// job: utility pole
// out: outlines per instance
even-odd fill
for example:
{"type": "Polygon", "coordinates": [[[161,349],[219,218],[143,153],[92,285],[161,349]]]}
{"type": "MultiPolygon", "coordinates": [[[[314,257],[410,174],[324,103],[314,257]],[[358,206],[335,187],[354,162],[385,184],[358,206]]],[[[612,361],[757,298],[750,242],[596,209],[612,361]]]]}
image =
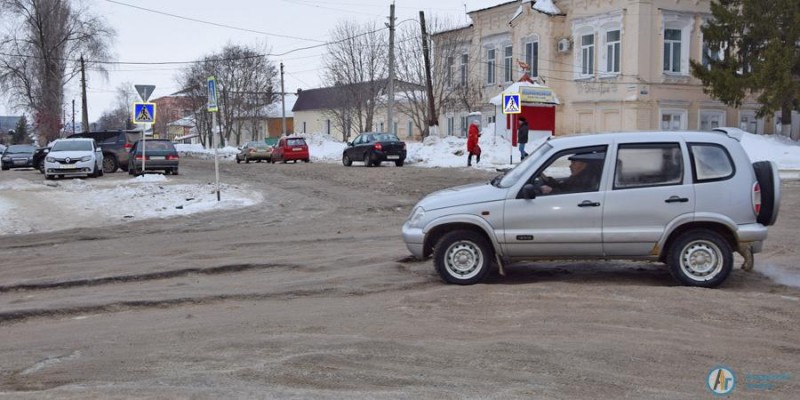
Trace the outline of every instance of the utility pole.
{"type": "Polygon", "coordinates": [[[431,71],[429,51],[428,38],[425,21],[424,12],[420,10],[420,19],[422,38],[423,54],[426,78],[426,85],[429,109],[428,110],[428,137],[432,134],[438,136],[438,119],[436,115],[433,93],[431,71]]]}
{"type": "MultiPolygon", "coordinates": [[[[84,133],[89,131],[88,111],[87,102],[86,84],[85,73],[85,63],[83,54],[80,59],[81,65],[81,73],[82,95],[82,130],[84,133]]],[[[73,131],[74,129],[74,122],[73,124],[73,131]]]]}
{"type": "Polygon", "coordinates": [[[282,114],[282,135],[280,136],[286,135],[287,131],[286,114],[285,98],[284,83],[284,65],[282,61],[280,65],[281,89],[282,114]]]}
{"type": "Polygon", "coordinates": [[[72,102],[72,111],[71,130],[70,128],[71,134],[73,134],[75,133],[75,100],[73,97],[72,102]]]}
{"type": "Polygon", "coordinates": [[[395,6],[394,2],[390,6],[390,14],[388,28],[389,26],[389,68],[388,89],[387,93],[388,97],[387,106],[387,123],[389,127],[388,129],[389,133],[394,133],[393,115],[394,101],[394,44],[395,22],[395,6]]]}

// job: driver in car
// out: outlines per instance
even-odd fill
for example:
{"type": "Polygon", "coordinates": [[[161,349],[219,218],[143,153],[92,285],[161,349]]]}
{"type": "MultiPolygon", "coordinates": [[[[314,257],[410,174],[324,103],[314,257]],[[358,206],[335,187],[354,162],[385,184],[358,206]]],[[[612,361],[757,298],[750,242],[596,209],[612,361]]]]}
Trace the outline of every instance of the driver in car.
{"type": "Polygon", "coordinates": [[[570,176],[560,181],[556,179],[542,175],[543,183],[540,188],[541,194],[560,193],[575,193],[591,191],[596,191],[599,187],[600,180],[602,169],[602,163],[605,157],[605,153],[584,153],[572,155],[568,158],[570,162],[570,176]]]}

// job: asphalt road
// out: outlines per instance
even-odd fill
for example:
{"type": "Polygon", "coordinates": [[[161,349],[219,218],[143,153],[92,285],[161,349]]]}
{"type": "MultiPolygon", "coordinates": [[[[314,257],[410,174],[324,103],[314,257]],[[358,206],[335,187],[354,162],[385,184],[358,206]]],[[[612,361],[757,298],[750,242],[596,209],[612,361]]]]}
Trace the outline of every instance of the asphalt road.
{"type": "MultiPolygon", "coordinates": [[[[145,398],[409,398],[694,399],[712,397],[705,384],[709,371],[719,363],[734,369],[738,381],[733,398],[796,398],[800,388],[800,289],[779,285],[759,274],[736,269],[723,287],[713,290],[679,287],[659,264],[624,262],[567,262],[514,265],[506,277],[493,276],[486,284],[464,287],[442,284],[430,263],[411,260],[400,236],[400,228],[416,200],[435,189],[489,179],[491,173],[474,169],[448,169],[383,166],[379,168],[316,163],[306,164],[222,163],[222,179],[261,191],[266,201],[253,207],[174,218],[126,222],[119,225],[0,237],[0,398],[63,398],[86,399],[145,398]],[[768,377],[771,389],[758,387],[768,377]]],[[[798,244],[800,181],[785,181],[779,223],[772,228],[763,253],[756,256],[756,269],[777,266],[800,274],[798,244]]],[[[213,182],[213,161],[182,159],[180,182],[213,182]]],[[[34,171],[13,174],[15,178],[44,180],[34,171]]],[[[129,179],[126,173],[118,172],[98,179],[129,179]]]]}

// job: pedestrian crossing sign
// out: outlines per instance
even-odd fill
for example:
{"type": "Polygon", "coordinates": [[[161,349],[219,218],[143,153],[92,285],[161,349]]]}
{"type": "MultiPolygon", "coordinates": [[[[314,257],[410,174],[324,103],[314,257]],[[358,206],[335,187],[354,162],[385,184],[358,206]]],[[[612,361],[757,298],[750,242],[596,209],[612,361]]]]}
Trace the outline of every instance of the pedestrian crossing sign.
{"type": "Polygon", "coordinates": [[[155,123],[156,115],[156,103],[138,103],[134,103],[133,114],[133,122],[136,124],[151,124],[155,123]]]}
{"type": "Polygon", "coordinates": [[[512,93],[508,94],[503,94],[503,114],[517,114],[521,113],[520,100],[520,93],[512,93]]]}

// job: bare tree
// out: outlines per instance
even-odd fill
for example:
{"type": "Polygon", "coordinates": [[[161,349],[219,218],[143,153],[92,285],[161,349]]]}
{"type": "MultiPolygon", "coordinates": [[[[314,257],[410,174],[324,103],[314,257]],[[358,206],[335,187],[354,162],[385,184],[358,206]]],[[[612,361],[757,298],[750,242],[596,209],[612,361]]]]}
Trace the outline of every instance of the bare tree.
{"type": "Polygon", "coordinates": [[[138,96],[133,89],[133,85],[129,82],[122,82],[116,89],[115,103],[112,109],[104,111],[96,123],[98,130],[129,130],[134,128],[131,112],[132,105],[138,96]]]}
{"type": "Polygon", "coordinates": [[[199,131],[204,133],[201,137],[202,144],[214,145],[211,133],[211,117],[206,108],[206,85],[208,76],[214,76],[217,81],[217,86],[219,111],[217,116],[220,144],[224,144],[232,139],[240,143],[243,128],[246,124],[265,119],[265,106],[271,104],[275,96],[273,87],[277,74],[277,70],[274,64],[265,57],[266,51],[259,51],[242,46],[228,44],[220,53],[208,56],[186,68],[178,78],[195,111],[195,121],[199,131]]]}
{"type": "MultiPolygon", "coordinates": [[[[472,33],[472,27],[456,27],[452,21],[435,18],[426,21],[426,31],[435,32],[432,37],[434,52],[431,65],[433,80],[434,107],[437,115],[450,111],[467,109],[471,111],[480,109],[482,102],[482,85],[471,78],[470,67],[476,65],[477,55],[470,54],[472,33]]],[[[409,24],[402,27],[399,33],[397,55],[397,79],[425,87],[425,67],[423,61],[421,33],[417,25],[409,24]]],[[[399,94],[405,100],[396,105],[402,112],[410,116],[415,126],[427,136],[428,122],[427,124],[428,100],[425,91],[418,89],[414,84],[400,87],[399,94]]]]}
{"type": "Polygon", "coordinates": [[[327,52],[324,57],[325,70],[324,74],[327,80],[334,83],[339,90],[336,97],[341,101],[327,111],[342,129],[346,139],[350,132],[349,127],[360,132],[372,130],[376,111],[381,104],[381,93],[385,90],[388,65],[388,55],[387,50],[388,38],[386,29],[377,27],[376,23],[359,24],[349,21],[342,21],[330,33],[331,40],[327,47],[327,52]]]}
{"type": "Polygon", "coordinates": [[[94,70],[104,71],[103,65],[96,62],[110,59],[108,45],[115,32],[101,19],[91,13],[85,4],[63,0],[0,0],[0,16],[5,28],[0,39],[0,85],[13,97],[13,108],[29,110],[34,116],[34,123],[40,137],[40,142],[46,143],[58,137],[62,119],[62,109],[65,85],[80,73],[80,59],[83,55],[94,70]]]}

